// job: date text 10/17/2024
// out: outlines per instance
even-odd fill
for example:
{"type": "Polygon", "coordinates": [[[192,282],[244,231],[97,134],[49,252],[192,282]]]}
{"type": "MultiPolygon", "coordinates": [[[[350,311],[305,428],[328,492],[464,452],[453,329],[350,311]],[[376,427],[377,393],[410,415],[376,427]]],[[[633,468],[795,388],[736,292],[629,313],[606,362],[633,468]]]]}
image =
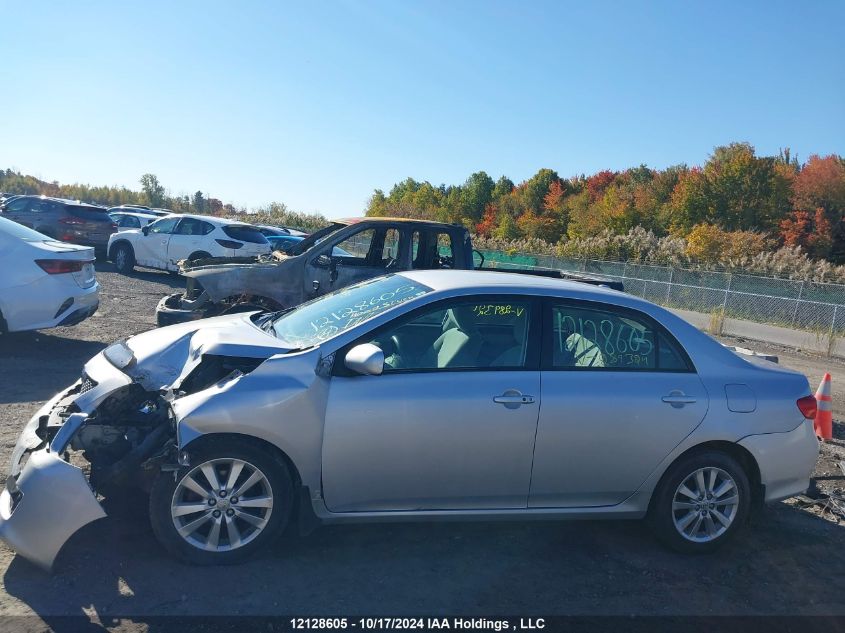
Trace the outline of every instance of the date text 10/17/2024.
{"type": "Polygon", "coordinates": [[[340,617],[328,618],[304,618],[296,617],[290,619],[291,628],[295,630],[342,630],[346,629],[371,630],[420,630],[424,631],[437,630],[481,630],[496,631],[519,630],[543,630],[546,624],[544,618],[520,618],[515,621],[481,618],[441,617],[418,618],[414,617],[364,617],[352,619],[340,617]]]}

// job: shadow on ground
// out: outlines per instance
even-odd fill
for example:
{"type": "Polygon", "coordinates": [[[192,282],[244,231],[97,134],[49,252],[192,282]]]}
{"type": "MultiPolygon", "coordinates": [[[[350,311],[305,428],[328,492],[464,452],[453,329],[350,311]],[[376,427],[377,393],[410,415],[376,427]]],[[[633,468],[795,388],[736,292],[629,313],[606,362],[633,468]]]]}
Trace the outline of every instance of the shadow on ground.
{"type": "Polygon", "coordinates": [[[125,280],[128,284],[134,281],[140,281],[151,282],[168,286],[174,289],[181,289],[185,287],[185,279],[179,275],[153,269],[137,268],[131,273],[127,275],[120,275],[112,263],[104,260],[98,260],[95,264],[95,270],[99,273],[116,273],[116,280],[125,280]]]}
{"type": "Polygon", "coordinates": [[[0,389],[0,404],[45,401],[79,378],[81,368],[87,361],[105,347],[105,343],[65,337],[52,331],[50,333],[34,332],[0,335],[0,381],[12,388],[0,389]]]}
{"type": "Polygon", "coordinates": [[[200,568],[175,563],[159,548],[149,528],[143,496],[110,507],[111,517],[84,528],[67,543],[50,577],[17,556],[4,575],[5,591],[43,617],[94,612],[102,619],[119,615],[142,621],[145,617],[178,614],[215,615],[372,615],[423,614],[628,615],[823,614],[845,614],[845,601],[839,584],[830,581],[845,569],[845,529],[778,503],[733,542],[714,555],[689,557],[669,552],[654,542],[641,522],[485,523],[398,524],[324,527],[306,538],[287,534],[262,558],[239,566],[200,568]]]}

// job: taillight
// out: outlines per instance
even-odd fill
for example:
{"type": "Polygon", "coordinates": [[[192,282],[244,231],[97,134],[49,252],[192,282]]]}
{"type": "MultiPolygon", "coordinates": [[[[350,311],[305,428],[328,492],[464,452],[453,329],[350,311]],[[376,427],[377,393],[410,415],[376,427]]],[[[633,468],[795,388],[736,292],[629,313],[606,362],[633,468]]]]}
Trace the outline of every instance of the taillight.
{"type": "Polygon", "coordinates": [[[808,395],[797,400],[797,406],[806,419],[810,419],[811,420],[815,418],[817,410],[817,402],[814,395],[808,395]]]}
{"type": "Polygon", "coordinates": [[[43,259],[35,260],[37,265],[50,275],[80,272],[86,263],[92,263],[88,261],[74,260],[43,259]]]}
{"type": "Polygon", "coordinates": [[[58,222],[65,224],[72,225],[81,225],[87,223],[84,219],[73,216],[66,216],[59,219],[58,222]]]}
{"type": "Polygon", "coordinates": [[[223,247],[225,248],[237,250],[243,246],[243,243],[235,241],[222,239],[216,239],[215,241],[223,247]]]}

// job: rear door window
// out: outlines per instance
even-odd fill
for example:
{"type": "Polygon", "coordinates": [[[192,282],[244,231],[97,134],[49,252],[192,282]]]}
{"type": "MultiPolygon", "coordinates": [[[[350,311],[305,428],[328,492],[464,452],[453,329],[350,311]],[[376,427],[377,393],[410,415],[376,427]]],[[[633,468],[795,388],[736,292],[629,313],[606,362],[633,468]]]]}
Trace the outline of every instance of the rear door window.
{"type": "Polygon", "coordinates": [[[194,218],[184,218],[178,227],[175,234],[180,235],[199,236],[206,235],[212,231],[214,227],[210,223],[194,218]]]}
{"type": "Polygon", "coordinates": [[[425,270],[432,269],[453,269],[455,264],[454,247],[452,237],[449,233],[432,231],[414,231],[412,238],[412,268],[425,270]]]}
{"type": "Polygon", "coordinates": [[[28,207],[31,200],[30,198],[21,198],[14,200],[6,205],[5,210],[8,212],[22,212],[26,211],[28,207]]]}
{"type": "Polygon", "coordinates": [[[634,311],[622,309],[612,306],[598,306],[566,303],[551,306],[551,341],[547,341],[547,364],[553,369],[580,370],[651,371],[690,371],[688,360],[676,341],[655,326],[651,319],[634,311]]]}
{"type": "Polygon", "coordinates": [[[241,225],[229,225],[222,228],[223,232],[230,238],[244,242],[259,244],[269,244],[266,238],[257,227],[241,225]]]}
{"type": "Polygon", "coordinates": [[[102,222],[110,222],[112,221],[106,209],[99,209],[94,207],[90,207],[78,205],[65,205],[65,210],[71,215],[86,220],[102,222]]]}

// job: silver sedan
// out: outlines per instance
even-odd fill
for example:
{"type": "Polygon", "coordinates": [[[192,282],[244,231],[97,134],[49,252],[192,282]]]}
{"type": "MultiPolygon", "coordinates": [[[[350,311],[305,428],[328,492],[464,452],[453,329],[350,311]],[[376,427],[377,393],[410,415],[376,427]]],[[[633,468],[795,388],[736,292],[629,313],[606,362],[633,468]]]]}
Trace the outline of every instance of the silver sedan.
{"type": "Polygon", "coordinates": [[[0,502],[0,535],[11,548],[47,568],[71,533],[104,514],[98,498],[132,484],[149,489],[151,524],[161,543],[177,557],[199,564],[234,563],[262,548],[294,517],[302,529],[328,522],[469,519],[647,518],[662,542],[685,553],[712,550],[735,535],[754,506],[804,492],[819,452],[811,421],[816,406],[805,377],[767,362],[743,359],[665,309],[623,293],[572,282],[495,272],[427,271],[389,275],[352,286],[283,313],[231,315],[154,330],[113,345],[87,363],[79,381],[47,403],[23,429],[0,502]]]}

